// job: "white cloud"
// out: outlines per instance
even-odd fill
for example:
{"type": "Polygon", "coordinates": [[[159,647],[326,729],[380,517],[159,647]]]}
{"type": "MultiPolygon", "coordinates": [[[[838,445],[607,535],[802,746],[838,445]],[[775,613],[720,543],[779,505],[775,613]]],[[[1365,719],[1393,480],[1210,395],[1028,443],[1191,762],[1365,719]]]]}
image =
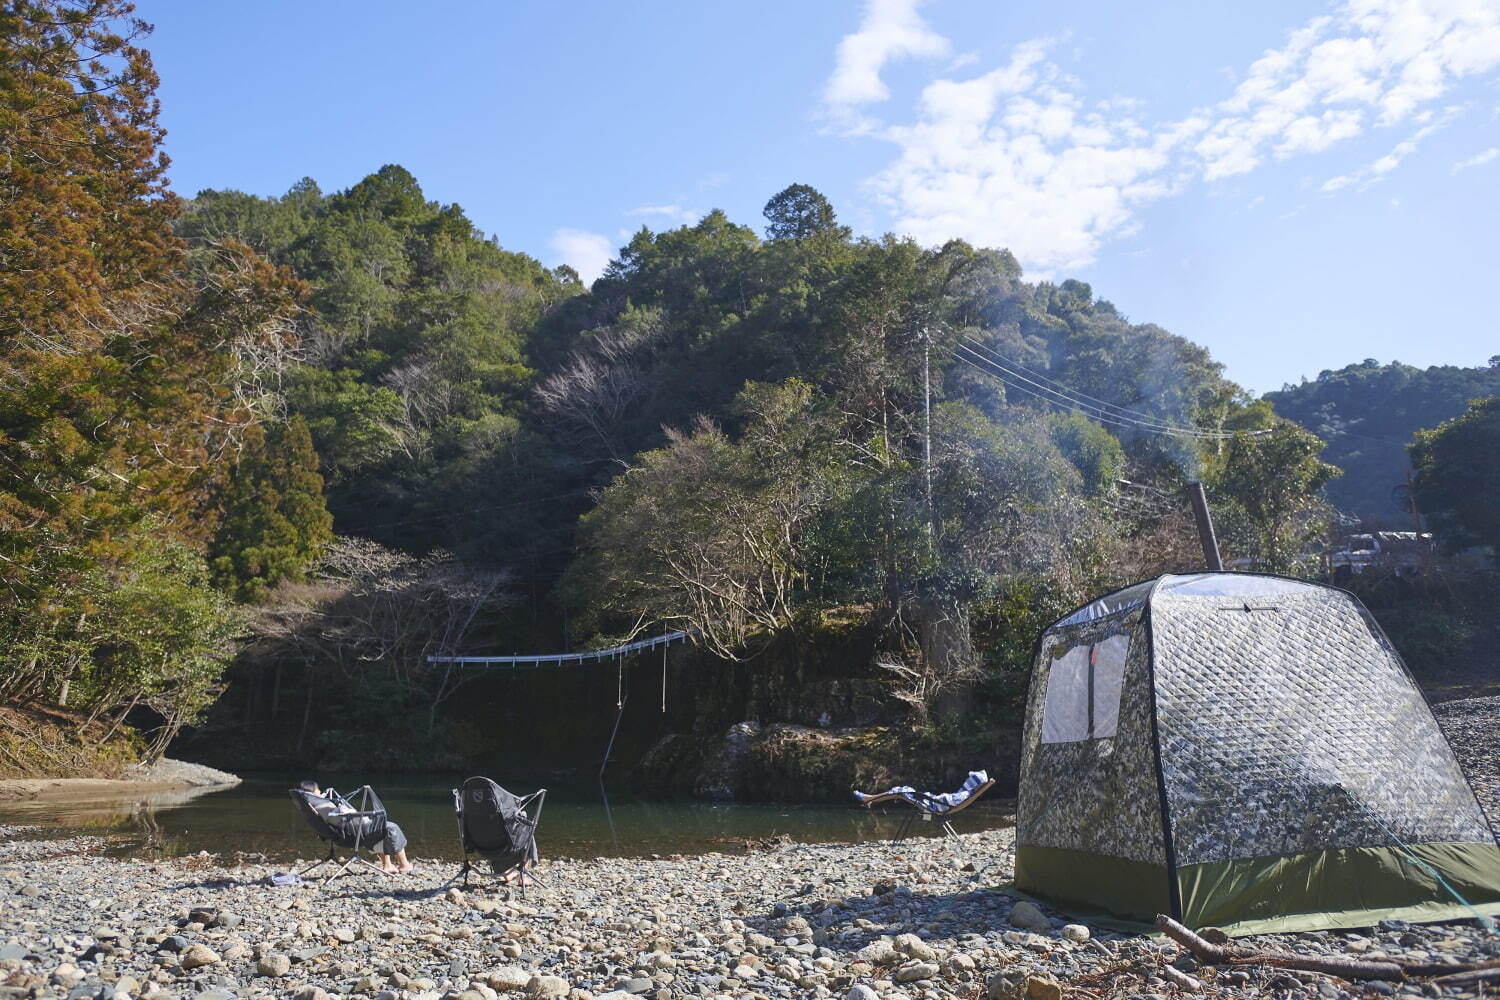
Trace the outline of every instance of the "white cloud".
{"type": "Polygon", "coordinates": [[[842,107],[884,101],[890,96],[880,74],[887,61],[904,57],[942,57],[951,50],[948,40],[931,29],[916,11],[927,0],[866,0],[863,19],[857,31],[844,37],[838,45],[835,68],[825,87],[824,100],[829,106],[842,107]]]}
{"type": "Polygon", "coordinates": [[[1450,172],[1456,174],[1462,171],[1485,165],[1500,157],[1500,148],[1491,147],[1475,155],[1455,163],[1450,172]]]}
{"type": "Polygon", "coordinates": [[[1500,3],[1495,0],[1346,0],[1331,13],[1309,20],[1243,70],[1229,94],[1177,121],[1147,122],[1139,105],[1121,96],[1091,103],[1049,56],[1051,41],[1037,40],[1017,45],[1004,65],[964,78],[951,63],[923,88],[913,121],[886,123],[851,110],[890,97],[880,72],[891,58],[946,55],[950,48],[917,14],[922,0],[871,0],[858,31],[842,39],[823,107],[848,133],[882,138],[896,147],[894,159],[870,181],[872,189],[890,210],[897,230],[931,244],[955,237],[1010,248],[1030,271],[1044,275],[1087,265],[1106,242],[1137,230],[1139,208],[1193,183],[1243,175],[1269,162],[1317,154],[1372,130],[1408,123],[1421,126],[1380,160],[1323,184],[1323,191],[1368,185],[1394,169],[1455,111],[1432,108],[1460,79],[1500,68],[1500,3]]]}
{"type": "Polygon", "coordinates": [[[670,224],[685,225],[697,221],[699,214],[676,203],[667,204],[642,206],[629,210],[626,214],[630,216],[649,218],[659,218],[670,224]]]}
{"type": "Polygon", "coordinates": [[[1320,187],[1324,193],[1333,193],[1351,186],[1357,185],[1363,190],[1378,182],[1398,167],[1402,161],[1418,149],[1422,141],[1445,125],[1460,109],[1451,107],[1443,116],[1433,119],[1429,118],[1429,123],[1418,129],[1410,136],[1396,145],[1387,153],[1367,165],[1349,173],[1331,178],[1320,187]]]}
{"type": "Polygon", "coordinates": [[[549,244],[557,263],[564,263],[572,267],[586,284],[590,284],[602,274],[614,255],[614,247],[609,238],[601,234],[577,229],[561,228],[554,231],[549,244]]]}

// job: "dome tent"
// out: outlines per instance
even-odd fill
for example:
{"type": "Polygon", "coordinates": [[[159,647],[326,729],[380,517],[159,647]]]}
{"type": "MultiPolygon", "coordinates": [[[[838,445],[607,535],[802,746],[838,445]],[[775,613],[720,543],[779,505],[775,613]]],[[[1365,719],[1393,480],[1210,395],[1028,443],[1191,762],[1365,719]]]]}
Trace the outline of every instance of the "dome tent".
{"type": "Polygon", "coordinates": [[[1039,639],[1023,737],[1015,874],[1015,888],[1062,904],[1144,923],[1165,912],[1191,927],[1217,926],[1233,934],[1370,926],[1382,919],[1443,920],[1500,912],[1500,846],[1424,698],[1388,639],[1354,596],[1336,588],[1278,577],[1233,572],[1160,577],[1102,597],[1049,626],[1039,639]]]}

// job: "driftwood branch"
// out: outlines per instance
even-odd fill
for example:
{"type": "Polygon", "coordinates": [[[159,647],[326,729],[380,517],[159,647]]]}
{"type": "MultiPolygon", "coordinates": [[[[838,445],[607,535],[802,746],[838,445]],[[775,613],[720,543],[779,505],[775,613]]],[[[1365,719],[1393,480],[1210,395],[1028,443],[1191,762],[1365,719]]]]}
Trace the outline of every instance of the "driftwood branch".
{"type": "Polygon", "coordinates": [[[1500,962],[1492,961],[1479,964],[1478,968],[1470,968],[1466,970],[1438,976],[1430,981],[1434,984],[1441,986],[1460,986],[1489,981],[1500,981],[1500,962]]]}
{"type": "Polygon", "coordinates": [[[1187,992],[1200,993],[1203,985],[1199,980],[1181,971],[1170,965],[1163,965],[1161,971],[1165,978],[1187,992]]]}
{"type": "Polygon", "coordinates": [[[1199,961],[1209,964],[1261,964],[1285,969],[1322,972],[1348,979],[1400,981],[1406,978],[1403,968],[1394,962],[1310,957],[1285,953],[1261,952],[1236,946],[1213,944],[1166,915],[1157,914],[1155,924],[1157,929],[1192,952],[1199,961]]]}

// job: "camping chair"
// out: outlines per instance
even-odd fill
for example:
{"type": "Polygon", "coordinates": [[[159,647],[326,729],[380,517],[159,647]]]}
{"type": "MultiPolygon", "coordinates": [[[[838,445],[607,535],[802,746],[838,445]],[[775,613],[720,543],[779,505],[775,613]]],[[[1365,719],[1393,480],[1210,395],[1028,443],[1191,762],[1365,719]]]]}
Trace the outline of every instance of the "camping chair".
{"type": "Polygon", "coordinates": [[[927,823],[935,817],[939,818],[946,835],[958,836],[949,819],[979,799],[994,783],[983,770],[970,772],[960,789],[951,793],[919,792],[909,786],[896,786],[883,793],[871,794],[854,791],[855,798],[867,808],[881,802],[900,801],[915,807],[919,811],[908,815],[902,824],[895,839],[900,840],[905,838],[913,821],[918,818],[927,823]]]}
{"type": "Polygon", "coordinates": [[[386,838],[387,812],[371,786],[364,785],[353,794],[353,802],[333,789],[324,789],[319,798],[325,798],[350,809],[326,815],[314,807],[313,794],[297,787],[289,790],[303,817],[321,840],[329,842],[329,854],[298,874],[304,876],[330,862],[337,863],[339,848],[350,852],[350,856],[332,873],[323,879],[323,884],[349,873],[349,868],[357,862],[384,875],[390,874],[360,854],[361,850],[370,850],[386,838]]]}
{"type": "Polygon", "coordinates": [[[488,778],[476,776],[468,779],[453,793],[464,859],[459,875],[463,877],[464,888],[469,888],[468,874],[473,866],[469,854],[477,854],[488,862],[495,877],[504,876],[513,869],[518,871],[519,886],[524,897],[527,877],[526,867],[540,859],[535,834],[545,801],[546,789],[540,789],[524,797],[515,796],[488,778]],[[534,805],[534,813],[527,812],[534,805]]]}

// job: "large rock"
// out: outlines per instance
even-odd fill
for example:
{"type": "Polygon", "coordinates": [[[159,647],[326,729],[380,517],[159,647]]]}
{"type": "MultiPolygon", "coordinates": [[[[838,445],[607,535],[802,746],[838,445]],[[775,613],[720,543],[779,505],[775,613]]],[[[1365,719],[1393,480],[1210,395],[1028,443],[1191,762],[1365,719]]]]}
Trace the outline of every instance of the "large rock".
{"type": "Polygon", "coordinates": [[[288,956],[280,954],[268,954],[261,957],[257,963],[256,970],[258,975],[277,978],[287,975],[291,967],[291,962],[288,956]]]}
{"type": "Polygon", "coordinates": [[[940,970],[936,963],[913,960],[904,964],[897,969],[893,976],[894,981],[902,983],[931,979],[937,976],[940,970]]]}
{"type": "Polygon", "coordinates": [[[892,963],[898,960],[900,955],[891,943],[878,939],[855,952],[855,960],[867,962],[873,965],[880,965],[892,963]]]}
{"type": "Polygon", "coordinates": [[[1032,976],[1025,983],[1027,1000],[1062,1000],[1063,994],[1061,985],[1047,977],[1032,976]]]}
{"type": "Polygon", "coordinates": [[[761,733],[761,724],[751,721],[742,721],[729,727],[716,751],[699,769],[694,784],[693,792],[696,797],[719,801],[732,801],[741,796],[745,790],[746,770],[752,743],[761,733]]]}
{"type": "Polygon", "coordinates": [[[1049,920],[1039,907],[1027,900],[1021,900],[1016,903],[1009,914],[1009,922],[1014,926],[1039,933],[1044,933],[1050,931],[1051,925],[1049,920]]]}
{"type": "Polygon", "coordinates": [[[937,956],[933,948],[915,934],[906,933],[897,936],[894,941],[894,949],[909,957],[929,962],[936,960],[937,956]]]}
{"type": "Polygon", "coordinates": [[[180,963],[184,969],[193,969],[215,964],[220,961],[220,956],[206,945],[199,943],[194,943],[181,953],[180,963]]]}
{"type": "Polygon", "coordinates": [[[567,980],[557,976],[545,975],[538,975],[532,977],[528,983],[527,990],[533,996],[550,998],[566,996],[569,990],[569,984],[567,980]]]}
{"type": "Polygon", "coordinates": [[[505,992],[513,992],[526,990],[533,974],[521,968],[511,966],[502,966],[492,971],[487,978],[487,985],[496,991],[505,992]]]}

